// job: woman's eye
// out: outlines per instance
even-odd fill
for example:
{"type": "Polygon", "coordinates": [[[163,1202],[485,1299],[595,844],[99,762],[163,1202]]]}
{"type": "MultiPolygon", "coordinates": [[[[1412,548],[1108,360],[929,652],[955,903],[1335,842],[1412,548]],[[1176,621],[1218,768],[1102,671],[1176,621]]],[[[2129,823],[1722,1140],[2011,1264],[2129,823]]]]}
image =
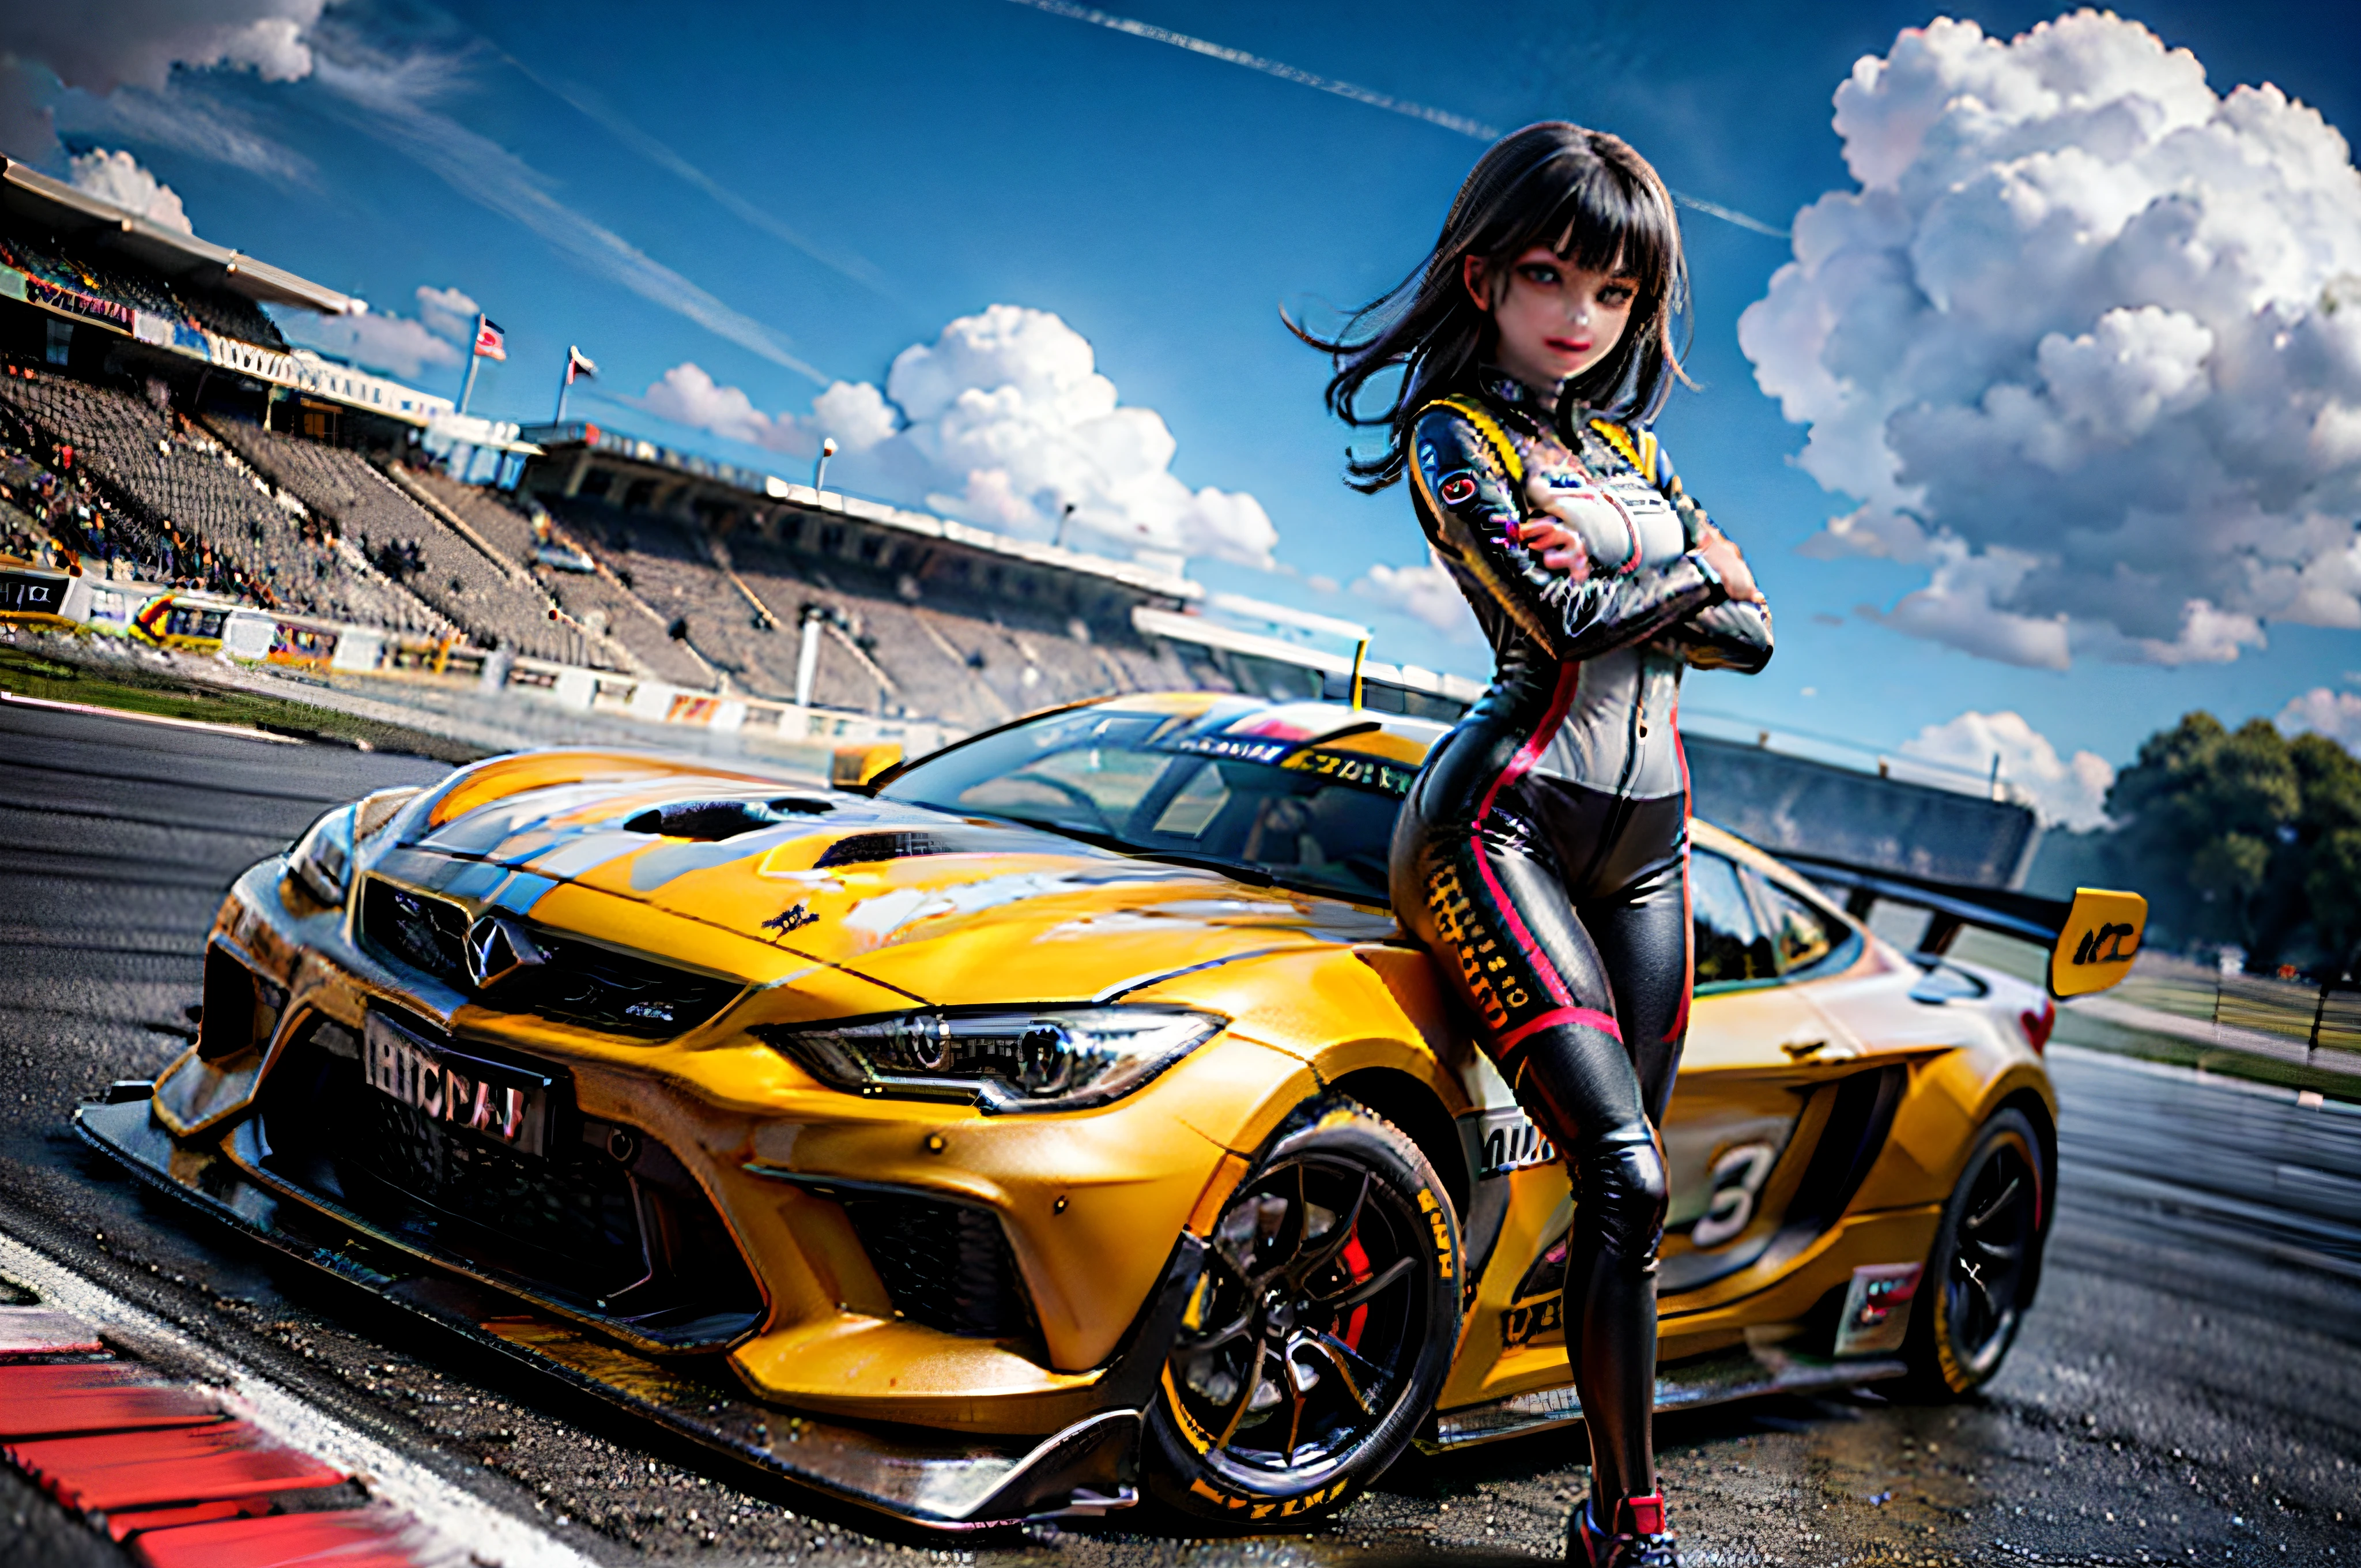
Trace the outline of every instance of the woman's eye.
{"type": "Polygon", "coordinates": [[[1556,269],[1542,264],[1532,264],[1521,269],[1521,275],[1530,281],[1541,285],[1555,285],[1559,280],[1559,274],[1556,269]]]}
{"type": "Polygon", "coordinates": [[[1598,297],[1600,303],[1612,307],[1619,307],[1630,303],[1635,296],[1634,287],[1623,284],[1609,284],[1600,290],[1598,297]]]}

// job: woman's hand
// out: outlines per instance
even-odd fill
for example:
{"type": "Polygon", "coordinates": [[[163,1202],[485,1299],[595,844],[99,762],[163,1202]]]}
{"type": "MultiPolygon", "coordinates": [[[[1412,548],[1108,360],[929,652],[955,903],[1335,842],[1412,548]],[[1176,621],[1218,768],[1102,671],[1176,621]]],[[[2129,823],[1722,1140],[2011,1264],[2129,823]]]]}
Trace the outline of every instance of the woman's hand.
{"type": "Polygon", "coordinates": [[[1588,478],[1578,470],[1559,471],[1537,470],[1528,475],[1524,491],[1531,513],[1519,529],[1519,540],[1529,548],[1539,552],[1544,567],[1565,573],[1576,582],[1587,579],[1592,569],[1591,556],[1581,536],[1573,529],[1575,497],[1588,491],[1588,478]]]}
{"type": "Polygon", "coordinates": [[[1590,556],[1580,537],[1561,520],[1546,514],[1531,517],[1520,525],[1517,536],[1528,548],[1539,551],[1543,565],[1551,570],[1565,573],[1573,581],[1585,581],[1590,574],[1590,556]]]}
{"type": "Polygon", "coordinates": [[[1721,579],[1728,597],[1733,601],[1763,602],[1763,598],[1739,547],[1717,528],[1709,523],[1705,527],[1696,551],[1721,579]]]}

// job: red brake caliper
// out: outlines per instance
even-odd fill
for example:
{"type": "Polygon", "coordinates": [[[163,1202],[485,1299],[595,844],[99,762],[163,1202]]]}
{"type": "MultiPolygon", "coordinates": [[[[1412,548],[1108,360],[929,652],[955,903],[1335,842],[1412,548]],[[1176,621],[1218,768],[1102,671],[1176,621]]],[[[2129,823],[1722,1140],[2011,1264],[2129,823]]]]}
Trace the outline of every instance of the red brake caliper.
{"type": "MultiPolygon", "coordinates": [[[[1356,1223],[1355,1231],[1339,1255],[1353,1287],[1365,1282],[1371,1277],[1372,1271],[1367,1255],[1359,1239],[1356,1223]]],[[[1350,1348],[1356,1352],[1369,1310],[1367,1302],[1353,1308],[1339,1337],[1350,1348]]]]}

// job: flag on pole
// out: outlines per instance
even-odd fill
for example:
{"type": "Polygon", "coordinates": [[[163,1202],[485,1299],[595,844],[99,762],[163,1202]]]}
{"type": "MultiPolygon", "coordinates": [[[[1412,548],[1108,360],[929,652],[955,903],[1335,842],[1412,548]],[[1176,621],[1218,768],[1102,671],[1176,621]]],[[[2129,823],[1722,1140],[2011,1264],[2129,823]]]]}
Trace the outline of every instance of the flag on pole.
{"type": "Polygon", "coordinates": [[[503,331],[480,313],[473,349],[473,356],[505,361],[505,339],[503,331]]]}
{"type": "Polygon", "coordinates": [[[598,373],[596,364],[577,346],[569,345],[569,356],[566,377],[566,383],[570,385],[577,378],[577,374],[584,378],[595,378],[598,373]]]}

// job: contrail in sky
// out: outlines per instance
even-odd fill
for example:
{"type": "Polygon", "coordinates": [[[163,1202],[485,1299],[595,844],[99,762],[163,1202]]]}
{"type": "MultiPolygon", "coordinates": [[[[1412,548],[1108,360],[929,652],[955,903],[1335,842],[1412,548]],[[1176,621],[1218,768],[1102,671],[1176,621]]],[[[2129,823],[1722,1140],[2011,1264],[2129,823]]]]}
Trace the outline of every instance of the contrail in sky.
{"type": "Polygon", "coordinates": [[[548,79],[503,49],[500,57],[528,80],[595,122],[642,157],[702,192],[746,223],[767,233],[845,278],[898,303],[902,302],[877,269],[858,254],[823,247],[785,225],[782,220],[713,179],[670,147],[635,124],[590,90],[570,82],[548,79]]]}
{"type": "MultiPolygon", "coordinates": [[[[1476,139],[1494,142],[1503,134],[1499,129],[1473,118],[1400,98],[1161,27],[1061,0],[1010,0],[1014,4],[1184,49],[1389,112],[1415,118],[1476,139]]],[[[1675,203],[1756,233],[1785,240],[1790,232],[1725,206],[1673,191],[1675,203]]]]}
{"type": "Polygon", "coordinates": [[[782,334],[749,317],[552,195],[547,179],[500,145],[425,104],[452,61],[420,53],[390,68],[351,65],[322,54],[315,59],[315,80],[352,107],[363,129],[440,176],[463,196],[519,223],[592,271],[822,387],[832,378],[793,353],[782,334]]]}

